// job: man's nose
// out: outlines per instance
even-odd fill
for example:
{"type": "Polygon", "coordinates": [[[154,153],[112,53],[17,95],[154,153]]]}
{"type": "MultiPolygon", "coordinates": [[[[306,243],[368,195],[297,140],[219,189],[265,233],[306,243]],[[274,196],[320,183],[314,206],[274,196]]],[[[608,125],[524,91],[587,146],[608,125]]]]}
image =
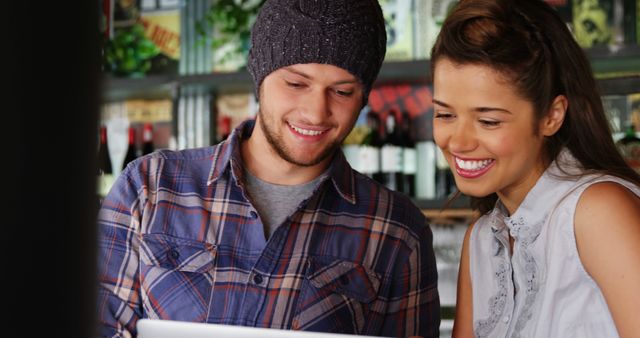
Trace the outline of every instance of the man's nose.
{"type": "Polygon", "coordinates": [[[324,91],[315,91],[311,93],[310,92],[304,103],[303,101],[304,106],[302,110],[304,112],[304,116],[310,123],[317,124],[321,123],[329,114],[329,107],[327,95],[324,91]]]}

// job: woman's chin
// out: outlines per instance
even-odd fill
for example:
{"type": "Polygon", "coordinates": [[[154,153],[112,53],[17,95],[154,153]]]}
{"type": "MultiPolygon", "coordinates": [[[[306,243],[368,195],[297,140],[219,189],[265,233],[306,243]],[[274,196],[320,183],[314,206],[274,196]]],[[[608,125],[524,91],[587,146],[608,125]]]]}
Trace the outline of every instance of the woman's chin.
{"type": "Polygon", "coordinates": [[[476,198],[481,198],[486,197],[492,194],[493,192],[488,191],[484,190],[469,188],[471,187],[458,186],[458,189],[463,195],[476,198]]]}

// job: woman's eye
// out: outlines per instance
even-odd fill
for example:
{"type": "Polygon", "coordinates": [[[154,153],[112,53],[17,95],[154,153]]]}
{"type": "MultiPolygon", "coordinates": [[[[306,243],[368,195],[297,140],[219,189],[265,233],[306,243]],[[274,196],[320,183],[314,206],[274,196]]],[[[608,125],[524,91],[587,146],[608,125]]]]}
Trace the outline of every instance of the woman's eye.
{"type": "Polygon", "coordinates": [[[479,120],[479,122],[483,125],[487,127],[496,127],[500,125],[501,123],[500,121],[490,120],[479,120]]]}
{"type": "Polygon", "coordinates": [[[453,114],[448,112],[437,112],[434,114],[434,118],[439,119],[449,119],[453,118],[453,114]]]}

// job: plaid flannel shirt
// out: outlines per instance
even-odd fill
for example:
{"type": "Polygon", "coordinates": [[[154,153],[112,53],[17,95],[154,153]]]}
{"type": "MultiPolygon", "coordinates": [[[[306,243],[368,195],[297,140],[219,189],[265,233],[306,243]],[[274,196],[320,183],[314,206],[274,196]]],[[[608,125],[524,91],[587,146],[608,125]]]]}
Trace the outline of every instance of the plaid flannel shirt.
{"type": "Polygon", "coordinates": [[[98,309],[101,335],[109,337],[136,336],[135,324],[139,318],[151,318],[250,326],[384,336],[438,336],[440,319],[436,264],[432,246],[432,234],[424,216],[405,196],[392,192],[350,168],[341,151],[336,152],[327,176],[308,200],[302,201],[297,210],[266,241],[260,218],[244,191],[240,142],[252,132],[255,121],[248,121],[236,129],[226,142],[212,147],[179,151],[159,151],[134,161],[123,171],[103,203],[99,215],[99,286],[98,309]]]}

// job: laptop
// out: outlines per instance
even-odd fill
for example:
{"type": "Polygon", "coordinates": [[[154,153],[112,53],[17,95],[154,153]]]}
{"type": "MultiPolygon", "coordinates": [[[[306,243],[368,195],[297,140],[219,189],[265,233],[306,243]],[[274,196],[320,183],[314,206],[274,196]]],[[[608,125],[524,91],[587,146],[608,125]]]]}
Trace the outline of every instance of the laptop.
{"type": "MultiPolygon", "coordinates": [[[[342,338],[355,337],[354,335],[344,334],[286,330],[266,328],[259,328],[219,324],[199,323],[180,321],[148,319],[140,319],[137,323],[138,338],[254,338],[258,337],[263,338],[342,338]]],[[[373,337],[371,336],[364,336],[358,335],[358,337],[373,337]]]]}

